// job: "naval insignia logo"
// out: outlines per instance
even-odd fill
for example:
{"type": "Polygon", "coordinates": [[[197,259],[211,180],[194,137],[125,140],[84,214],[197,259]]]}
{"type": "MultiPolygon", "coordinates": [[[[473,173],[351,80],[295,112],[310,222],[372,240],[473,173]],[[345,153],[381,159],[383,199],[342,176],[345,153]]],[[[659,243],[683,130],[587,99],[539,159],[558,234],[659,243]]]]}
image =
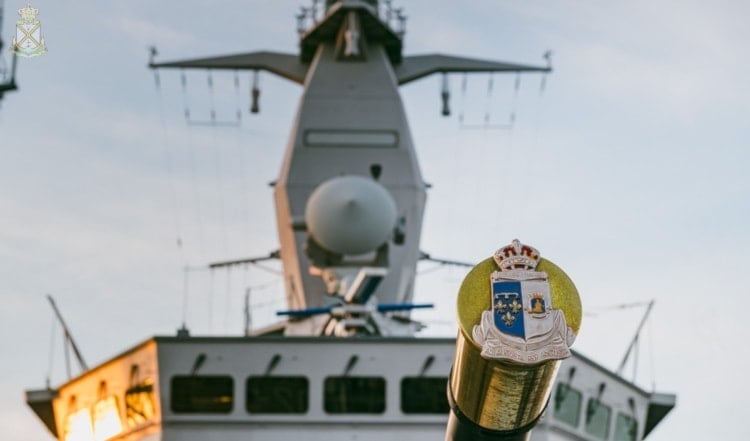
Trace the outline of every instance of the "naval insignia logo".
{"type": "Polygon", "coordinates": [[[569,347],[575,338],[575,333],[567,326],[564,314],[553,306],[547,273],[535,270],[540,258],[539,251],[514,239],[512,244],[499,249],[493,257],[498,268],[490,276],[491,310],[483,312],[480,324],[473,328],[473,339],[482,346],[482,356],[488,359],[505,360],[528,364],[538,363],[547,360],[563,359],[570,355],[569,347]]]}
{"type": "Polygon", "coordinates": [[[47,51],[46,45],[41,33],[41,23],[37,17],[39,10],[28,5],[18,10],[19,18],[16,24],[16,34],[12,41],[11,51],[17,55],[24,57],[35,57],[45,54],[47,51]]]}

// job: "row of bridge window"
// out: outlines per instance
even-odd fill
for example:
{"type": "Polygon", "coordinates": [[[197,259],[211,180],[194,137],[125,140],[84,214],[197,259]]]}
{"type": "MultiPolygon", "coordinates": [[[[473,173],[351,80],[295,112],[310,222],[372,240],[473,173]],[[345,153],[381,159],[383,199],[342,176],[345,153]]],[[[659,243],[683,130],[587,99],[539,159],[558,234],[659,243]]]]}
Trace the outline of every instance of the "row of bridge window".
{"type": "MultiPolygon", "coordinates": [[[[612,425],[612,408],[595,397],[589,397],[584,408],[583,393],[567,384],[559,383],[550,406],[555,419],[600,440],[633,441],[637,440],[638,424],[633,414],[618,412],[612,425]]],[[[310,408],[309,391],[309,378],[302,376],[249,376],[245,382],[245,410],[253,414],[306,414],[310,408]]],[[[234,379],[230,376],[206,376],[187,375],[171,377],[171,411],[177,414],[224,414],[232,412],[235,406],[234,379]]],[[[386,408],[386,382],[383,377],[369,376],[331,376],[324,379],[323,390],[323,410],[330,414],[383,414],[386,408]]],[[[400,409],[405,414],[448,414],[449,408],[446,397],[447,377],[403,377],[400,384],[400,409]]],[[[73,396],[70,408],[79,410],[70,413],[66,419],[65,434],[80,432],[75,428],[86,428],[84,440],[94,433],[120,433],[123,429],[116,397],[102,394],[103,398],[91,408],[76,408],[73,396]]],[[[153,386],[150,382],[131,387],[125,394],[126,421],[128,426],[135,427],[152,419],[155,412],[153,386]]]]}
{"type": "MultiPolygon", "coordinates": [[[[582,393],[566,384],[559,383],[555,391],[553,415],[556,419],[601,440],[626,441],[635,441],[637,436],[637,421],[633,416],[622,412],[617,413],[613,432],[610,439],[612,408],[594,397],[589,398],[584,409],[582,393]]],[[[245,382],[245,409],[250,414],[306,414],[310,408],[309,391],[309,378],[302,376],[249,376],[245,382]]],[[[171,377],[171,410],[178,414],[203,413],[229,414],[235,408],[234,379],[230,376],[203,376],[188,375],[171,377]]],[[[383,414],[386,408],[386,378],[374,376],[331,376],[324,379],[323,390],[323,410],[330,414],[383,414]]],[[[449,409],[446,397],[447,377],[403,377],[400,386],[400,410],[406,414],[447,414],[449,409]]]]}
{"type": "Polygon", "coordinates": [[[556,389],[554,403],[554,417],[558,420],[579,430],[583,419],[583,430],[588,434],[600,440],[627,441],[635,441],[637,437],[637,422],[634,416],[621,412],[617,412],[617,418],[614,425],[614,431],[610,439],[612,408],[594,397],[589,397],[584,410],[582,393],[566,384],[559,383],[556,389]]]}
{"type": "MultiPolygon", "coordinates": [[[[306,414],[310,408],[309,391],[309,378],[302,376],[249,376],[245,382],[245,410],[254,414],[306,414]]],[[[171,411],[178,414],[202,413],[223,414],[232,412],[235,406],[234,379],[230,376],[186,376],[171,377],[171,411]]],[[[331,376],[324,379],[323,390],[323,410],[330,414],[383,414],[386,408],[386,378],[373,376],[331,376]]],[[[400,408],[404,414],[447,414],[449,409],[446,397],[447,377],[403,377],[400,386],[400,408]]]]}

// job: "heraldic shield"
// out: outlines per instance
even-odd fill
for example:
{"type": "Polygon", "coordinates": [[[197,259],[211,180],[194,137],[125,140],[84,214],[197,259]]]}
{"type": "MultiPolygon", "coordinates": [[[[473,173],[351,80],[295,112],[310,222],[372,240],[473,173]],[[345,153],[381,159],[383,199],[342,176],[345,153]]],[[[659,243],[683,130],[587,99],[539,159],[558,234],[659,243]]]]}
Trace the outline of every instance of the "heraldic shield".
{"type": "Polygon", "coordinates": [[[553,305],[548,276],[545,272],[535,270],[540,257],[538,251],[515,240],[512,244],[497,251],[493,257],[499,270],[491,273],[490,281],[491,309],[483,312],[480,323],[473,328],[472,337],[482,348],[481,356],[489,359],[506,360],[522,363],[536,363],[548,360],[563,359],[570,355],[569,347],[575,338],[575,333],[567,326],[564,313],[553,305]]]}
{"type": "Polygon", "coordinates": [[[552,305],[548,282],[544,280],[532,280],[518,281],[492,280],[492,297],[494,316],[494,326],[503,333],[527,339],[548,333],[553,328],[553,323],[549,320],[550,312],[547,305],[552,305]]]}
{"type": "Polygon", "coordinates": [[[27,6],[18,10],[20,18],[16,24],[16,36],[13,38],[11,50],[17,55],[25,57],[33,57],[45,54],[47,50],[44,39],[41,33],[41,22],[37,19],[38,9],[27,6]]]}

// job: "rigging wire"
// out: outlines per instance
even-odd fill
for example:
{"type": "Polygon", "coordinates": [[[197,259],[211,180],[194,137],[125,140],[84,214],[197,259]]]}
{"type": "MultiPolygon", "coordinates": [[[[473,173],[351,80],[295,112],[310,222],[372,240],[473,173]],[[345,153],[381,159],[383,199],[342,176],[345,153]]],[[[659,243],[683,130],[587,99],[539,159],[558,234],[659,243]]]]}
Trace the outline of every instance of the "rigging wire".
{"type": "Polygon", "coordinates": [[[451,265],[447,265],[440,263],[439,263],[426,269],[419,271],[416,272],[417,275],[423,275],[432,273],[437,271],[441,269],[445,269],[449,267],[451,265]]]}
{"type": "Polygon", "coordinates": [[[246,287],[245,291],[244,306],[244,336],[251,336],[252,324],[252,318],[250,308],[250,289],[247,284],[247,278],[249,270],[249,266],[245,265],[243,268],[242,284],[246,287]]]}
{"type": "MultiPolygon", "coordinates": [[[[205,233],[203,212],[205,200],[201,196],[199,188],[199,164],[193,130],[192,125],[211,125],[212,129],[210,142],[214,152],[214,163],[218,194],[219,212],[221,219],[221,227],[224,252],[228,254],[228,236],[226,219],[224,162],[220,148],[219,138],[214,127],[221,124],[217,123],[216,97],[215,93],[217,85],[213,73],[209,68],[206,79],[209,98],[209,104],[210,124],[201,123],[192,119],[192,115],[188,87],[188,79],[185,70],[180,71],[180,79],[185,121],[188,126],[188,159],[198,232],[201,255],[205,255],[205,233]]],[[[188,274],[197,268],[187,267],[187,259],[183,283],[183,309],[182,314],[183,328],[186,324],[189,308],[191,279],[188,274]]],[[[210,332],[214,332],[214,317],[217,289],[217,279],[212,271],[210,283],[208,308],[210,332]]],[[[236,105],[235,114],[237,123],[233,125],[239,127],[242,118],[239,75],[235,70],[233,77],[236,105]]],[[[245,188],[247,180],[243,153],[240,141],[240,132],[238,129],[236,142],[241,158],[240,165],[245,188]]],[[[227,284],[226,305],[224,316],[228,315],[231,308],[231,298],[230,294],[232,283],[228,273],[227,284]]],[[[158,73],[155,77],[155,82],[158,88],[161,82],[158,73]]],[[[248,220],[250,216],[249,205],[246,205],[246,213],[248,220]]],[[[276,273],[274,270],[265,269],[276,273]]]]}
{"type": "Polygon", "coordinates": [[[637,307],[647,306],[651,303],[650,302],[632,302],[613,305],[597,308],[591,309],[587,312],[583,314],[586,316],[592,317],[598,317],[602,313],[617,310],[629,309],[637,307]]]}
{"type": "Polygon", "coordinates": [[[635,382],[637,377],[639,356],[640,352],[640,336],[638,335],[634,338],[633,349],[633,360],[632,373],[631,382],[635,382]]]}
{"type": "Polygon", "coordinates": [[[232,286],[231,281],[232,270],[231,267],[226,267],[226,276],[225,299],[224,315],[223,319],[224,333],[228,333],[227,325],[229,318],[229,312],[231,308],[231,290],[232,286]]]}
{"type": "Polygon", "coordinates": [[[249,194],[249,180],[245,153],[242,143],[241,116],[242,112],[241,108],[242,98],[241,100],[240,80],[236,69],[234,75],[235,98],[237,107],[238,129],[235,133],[235,144],[238,154],[241,184],[241,193],[243,201],[241,205],[245,222],[245,234],[247,234],[246,243],[252,243],[252,225],[251,210],[249,194]]]}
{"type": "MultiPolygon", "coordinates": [[[[245,330],[248,330],[248,323],[252,323],[251,311],[255,309],[264,307],[278,303],[280,299],[276,298],[260,302],[250,303],[248,297],[250,291],[257,292],[279,285],[282,280],[281,278],[275,278],[269,281],[252,285],[247,284],[250,263],[243,266],[243,273],[242,282],[240,286],[244,286],[245,303],[243,312],[245,317],[245,330]]],[[[232,271],[232,267],[227,265],[225,274],[226,278],[224,299],[223,320],[224,332],[229,333],[230,314],[234,309],[232,305],[233,298],[232,293],[234,285],[233,278],[236,273],[232,271]]],[[[213,268],[210,273],[216,274],[213,268]]]]}
{"type": "Polygon", "coordinates": [[[656,383],[655,358],[654,354],[655,350],[653,338],[653,329],[650,320],[646,325],[647,327],[649,343],[649,360],[650,358],[649,366],[651,377],[651,390],[652,392],[656,390],[656,383]]]}
{"type": "MultiPolygon", "coordinates": [[[[262,308],[276,304],[278,304],[281,299],[278,298],[255,303],[251,302],[251,294],[255,291],[261,291],[279,284],[282,279],[276,279],[265,283],[249,286],[245,283],[244,310],[244,316],[245,320],[244,327],[244,335],[250,336],[252,332],[252,311],[256,309],[262,308]]],[[[245,266],[246,270],[249,266],[245,266]]]]}
{"type": "Polygon", "coordinates": [[[195,150],[193,133],[193,129],[190,123],[190,113],[188,96],[187,91],[187,78],[183,69],[181,72],[181,78],[182,92],[184,107],[184,115],[188,128],[187,132],[188,140],[187,145],[188,161],[190,172],[192,190],[195,209],[196,220],[198,227],[198,242],[200,255],[205,259],[204,234],[203,218],[201,206],[201,200],[198,185],[195,156],[195,150]]]}
{"type": "Polygon", "coordinates": [[[458,121],[459,119],[459,125],[463,125],[464,121],[464,117],[465,105],[467,90],[467,78],[468,76],[466,72],[464,72],[462,77],[461,88],[461,94],[460,107],[459,116],[458,121]]]}
{"type": "Polygon", "coordinates": [[[487,86],[484,101],[484,110],[478,121],[474,122],[466,122],[465,113],[465,102],[467,94],[467,74],[465,73],[462,81],[461,92],[461,108],[459,114],[459,127],[463,129],[512,129],[516,118],[517,99],[516,99],[520,85],[520,73],[517,73],[517,77],[515,87],[515,93],[516,97],[512,100],[510,112],[507,122],[498,122],[493,119],[494,108],[493,107],[493,100],[495,93],[495,80],[494,73],[490,72],[487,78],[487,86]]]}
{"type": "Polygon", "coordinates": [[[50,334],[50,344],[49,353],[48,368],[46,378],[46,385],[48,389],[50,387],[54,364],[54,360],[55,346],[54,341],[56,337],[57,322],[53,314],[52,319],[50,334]]]}
{"type": "Polygon", "coordinates": [[[185,119],[187,124],[191,123],[190,122],[190,112],[187,95],[187,78],[184,69],[180,69],[180,73],[181,87],[183,100],[184,114],[185,119]]]}
{"type": "MultiPolygon", "coordinates": [[[[161,128],[161,142],[164,153],[165,162],[165,166],[167,170],[172,205],[173,219],[173,225],[175,232],[176,245],[178,249],[183,263],[186,259],[183,247],[181,222],[178,203],[175,179],[173,155],[170,146],[170,139],[167,127],[163,94],[160,77],[158,69],[154,69],[154,74],[155,88],[158,96],[161,128]]],[[[152,59],[156,54],[156,49],[152,47],[151,49],[152,59]]]]}
{"type": "Polygon", "coordinates": [[[628,363],[632,363],[632,382],[636,382],[639,365],[641,338],[645,326],[649,324],[649,362],[651,373],[652,387],[655,387],[653,345],[649,319],[655,300],[645,302],[639,302],[625,303],[599,309],[599,311],[607,311],[627,309],[635,307],[647,307],[639,323],[635,333],[629,344],[624,356],[621,361],[616,371],[619,376],[623,374],[628,363]],[[632,353],[632,361],[630,357],[632,353]]]}
{"type": "MultiPolygon", "coordinates": [[[[546,84],[549,72],[543,72],[540,83],[539,95],[541,96],[544,92],[546,88],[546,84]]],[[[543,54],[543,58],[547,61],[547,67],[551,69],[552,65],[552,61],[551,60],[553,53],[550,49],[543,54]]]]}
{"type": "Polygon", "coordinates": [[[217,183],[218,196],[217,201],[219,205],[219,212],[222,236],[222,244],[224,253],[229,255],[225,204],[224,197],[224,186],[222,174],[222,160],[221,149],[218,145],[216,133],[216,114],[214,100],[214,88],[212,70],[208,69],[207,79],[210,101],[210,114],[212,123],[211,128],[211,147],[214,152],[215,172],[217,183]]]}
{"type": "Polygon", "coordinates": [[[67,379],[73,378],[72,377],[71,373],[70,358],[70,349],[68,340],[67,336],[63,331],[63,342],[65,359],[65,363],[67,379]]]}
{"type": "Polygon", "coordinates": [[[268,273],[280,276],[283,275],[283,272],[277,269],[271,268],[263,265],[257,262],[250,263],[255,267],[264,271],[268,273]]]}
{"type": "Polygon", "coordinates": [[[189,298],[189,267],[185,265],[183,276],[183,293],[182,316],[182,329],[186,328],[188,304],[189,298]]]}
{"type": "MultiPolygon", "coordinates": [[[[538,144],[539,134],[543,110],[542,101],[544,97],[549,73],[544,71],[541,76],[536,108],[533,124],[533,145],[538,144]]],[[[551,68],[551,63],[552,51],[546,51],[543,55],[543,57],[547,62],[548,67],[551,68]]]]}
{"type": "Polygon", "coordinates": [[[210,119],[212,123],[216,123],[216,115],[214,99],[213,88],[213,81],[212,70],[208,68],[207,73],[207,84],[209,93],[210,105],[210,119]]]}
{"type": "Polygon", "coordinates": [[[492,100],[494,80],[494,76],[491,72],[488,77],[488,81],[486,98],[484,118],[484,125],[486,129],[489,125],[490,121],[490,117],[492,109],[492,100]]]}
{"type": "Polygon", "coordinates": [[[235,93],[236,107],[236,118],[239,126],[241,122],[242,116],[241,106],[240,91],[240,82],[238,72],[236,69],[233,72],[233,80],[235,93]]]}
{"type": "Polygon", "coordinates": [[[511,112],[509,116],[509,124],[512,128],[515,123],[517,113],[517,109],[519,97],[519,93],[521,84],[521,77],[520,72],[518,72],[515,79],[513,97],[511,103],[511,112]]]}
{"type": "Polygon", "coordinates": [[[182,327],[186,328],[187,319],[190,293],[189,292],[189,284],[190,286],[189,274],[192,272],[206,271],[209,268],[202,267],[198,267],[185,265],[183,268],[183,296],[182,327]]]}
{"type": "Polygon", "coordinates": [[[214,272],[213,268],[210,272],[210,276],[208,306],[208,323],[209,333],[213,333],[213,310],[215,289],[214,288],[215,282],[214,272]]]}

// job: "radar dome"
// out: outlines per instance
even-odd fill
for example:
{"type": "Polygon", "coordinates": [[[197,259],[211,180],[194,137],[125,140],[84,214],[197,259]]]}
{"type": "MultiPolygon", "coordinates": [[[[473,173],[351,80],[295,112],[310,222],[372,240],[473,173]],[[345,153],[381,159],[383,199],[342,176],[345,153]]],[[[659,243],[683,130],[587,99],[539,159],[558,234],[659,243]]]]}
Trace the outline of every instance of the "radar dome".
{"type": "Polygon", "coordinates": [[[342,254],[361,254],[375,250],[388,240],[396,224],[397,211],[395,202],[387,189],[372,179],[354,175],[348,175],[332,178],[322,183],[313,191],[306,204],[305,221],[309,233],[316,242],[327,250],[342,254]]]}

